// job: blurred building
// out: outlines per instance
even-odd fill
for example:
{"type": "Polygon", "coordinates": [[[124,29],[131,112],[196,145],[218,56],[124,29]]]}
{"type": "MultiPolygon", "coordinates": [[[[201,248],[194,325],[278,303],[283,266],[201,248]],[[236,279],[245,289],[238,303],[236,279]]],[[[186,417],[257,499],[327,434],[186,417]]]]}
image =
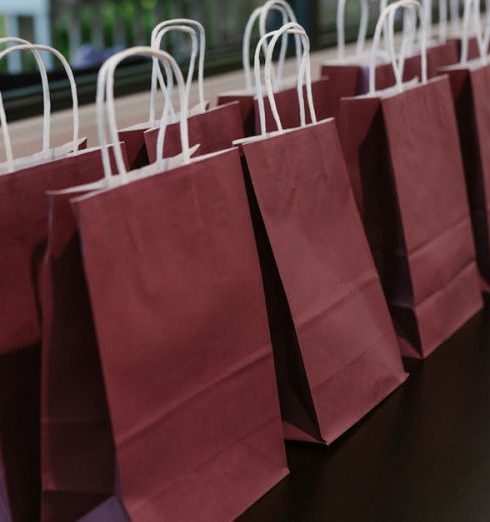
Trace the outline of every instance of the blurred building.
{"type": "MultiPolygon", "coordinates": [[[[51,37],[50,0],[0,0],[0,13],[4,18],[4,34],[8,36],[18,36],[22,35],[21,22],[24,18],[30,20],[32,24],[33,41],[45,44],[51,44],[51,37]]],[[[18,72],[22,69],[21,55],[18,53],[11,53],[8,58],[9,72],[18,72]]]]}

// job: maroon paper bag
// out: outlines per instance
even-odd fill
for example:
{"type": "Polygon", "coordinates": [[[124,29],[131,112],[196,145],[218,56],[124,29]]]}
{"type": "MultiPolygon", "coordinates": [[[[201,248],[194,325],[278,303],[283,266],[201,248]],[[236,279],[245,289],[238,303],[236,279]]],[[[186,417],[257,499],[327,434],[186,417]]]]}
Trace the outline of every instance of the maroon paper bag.
{"type": "Polygon", "coordinates": [[[399,94],[343,100],[340,130],[350,174],[357,191],[357,199],[396,327],[403,356],[426,357],[474,314],[482,305],[479,288],[459,144],[448,79],[442,76],[399,94]]]}
{"type": "Polygon", "coordinates": [[[394,334],[379,282],[356,209],[335,128],[335,123],[331,121],[244,145],[243,150],[250,179],[251,198],[266,290],[271,330],[275,353],[282,412],[288,438],[332,442],[405,380],[394,334]]]}
{"type": "Polygon", "coordinates": [[[479,290],[470,218],[464,183],[464,175],[449,82],[447,77],[431,81],[400,95],[381,100],[390,153],[392,172],[403,230],[405,251],[401,256],[409,266],[412,291],[410,303],[392,303],[404,313],[412,314],[416,317],[419,341],[417,347],[422,355],[427,355],[483,306],[479,290]],[[409,142],[403,139],[403,132],[411,138],[409,142]]]}
{"type": "MultiPolygon", "coordinates": [[[[48,239],[41,277],[42,335],[41,465],[42,475],[42,522],[75,520],[87,513],[114,493],[115,455],[100,362],[83,270],[76,222],[69,199],[89,191],[91,182],[102,180],[103,174],[100,150],[95,151],[79,157],[73,165],[73,180],[78,187],[50,193],[48,197],[49,218],[48,239]]],[[[94,190],[98,183],[92,183],[94,190]]]]}
{"type": "MultiPolygon", "coordinates": [[[[342,434],[405,380],[406,376],[403,370],[394,332],[378,278],[355,205],[334,121],[330,120],[288,131],[248,140],[242,146],[247,175],[250,201],[264,280],[278,379],[282,414],[287,438],[330,443],[342,434]]],[[[274,103],[272,91],[268,90],[269,103],[274,103]]],[[[286,27],[277,32],[276,41],[282,31],[291,30],[286,27]]]]}
{"type": "Polygon", "coordinates": [[[124,502],[133,521],[162,520],[232,520],[287,473],[273,371],[273,363],[258,264],[238,153],[233,150],[172,171],[79,199],[74,202],[78,216],[86,274],[109,403],[124,502]]]}
{"type": "MultiPolygon", "coordinates": [[[[125,173],[118,142],[113,144],[122,182],[71,200],[76,212],[85,273],[114,438],[121,499],[132,522],[156,520],[196,521],[232,520],[287,474],[272,356],[256,250],[254,244],[239,155],[235,148],[191,162],[187,126],[187,95],[181,71],[170,54],[151,48],[138,48],[115,55],[99,72],[99,81],[122,60],[133,55],[157,58],[171,67],[177,81],[181,106],[180,124],[183,166],[155,173],[155,169],[125,173]]],[[[103,147],[105,176],[109,176],[107,150],[103,147]]],[[[113,141],[117,132],[111,119],[107,120],[113,141]]],[[[99,95],[99,118],[105,112],[99,95]]],[[[107,135],[103,131],[99,137],[104,147],[107,135]]]]}
{"type": "MultiPolygon", "coordinates": [[[[199,145],[198,154],[203,155],[224,150],[231,147],[234,140],[244,138],[244,128],[239,103],[236,102],[224,105],[193,115],[188,118],[190,146],[199,145]]],[[[180,127],[178,122],[167,126],[165,131],[164,152],[165,157],[177,156],[181,152],[180,133],[180,127]]],[[[156,162],[156,153],[159,128],[147,130],[144,135],[147,151],[150,162],[156,162]]]]}
{"type": "Polygon", "coordinates": [[[450,80],[457,120],[462,153],[474,235],[476,247],[478,265],[482,281],[483,289],[488,292],[490,288],[490,256],[489,217],[490,165],[490,149],[489,145],[490,131],[489,106],[490,66],[483,64],[480,60],[443,69],[448,75],[450,80]]]}
{"type": "MultiPolygon", "coordinates": [[[[238,151],[233,149],[160,173],[136,180],[124,173],[125,184],[74,199],[73,204],[76,211],[84,265],[114,437],[122,500],[132,522],[169,520],[210,522],[233,519],[287,474],[270,338],[256,250],[238,151]]],[[[177,77],[181,102],[186,102],[182,76],[175,61],[164,52],[138,48],[133,53],[168,60],[177,77]]],[[[183,159],[190,157],[184,108],[180,112],[183,159]]],[[[122,60],[126,53],[112,60],[122,60]]]]}
{"type": "MultiPolygon", "coordinates": [[[[403,356],[426,357],[482,307],[460,149],[448,77],[439,77],[412,87],[399,85],[396,91],[374,94],[370,96],[343,100],[339,128],[348,165],[367,233],[378,267],[396,328],[403,356]]],[[[420,77],[427,78],[423,70],[420,77]]]]}

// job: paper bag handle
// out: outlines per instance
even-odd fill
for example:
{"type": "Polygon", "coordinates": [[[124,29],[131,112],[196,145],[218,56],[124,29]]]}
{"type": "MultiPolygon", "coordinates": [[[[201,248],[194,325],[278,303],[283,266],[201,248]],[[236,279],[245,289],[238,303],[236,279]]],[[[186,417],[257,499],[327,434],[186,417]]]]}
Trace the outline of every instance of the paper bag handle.
{"type": "MultiPolygon", "coordinates": [[[[193,50],[191,52],[191,59],[189,64],[188,77],[189,92],[192,81],[195,67],[195,60],[196,56],[194,52],[195,40],[195,29],[199,34],[199,51],[198,74],[198,90],[199,102],[201,111],[205,111],[206,103],[204,93],[204,66],[206,46],[206,40],[205,29],[201,23],[192,19],[180,18],[162,22],[155,26],[152,31],[151,42],[152,47],[160,48],[162,38],[169,29],[184,31],[191,34],[193,50]],[[189,28],[194,28],[194,35],[188,31],[189,28]],[[187,26],[187,31],[183,28],[187,26]]],[[[150,100],[150,118],[151,126],[155,125],[157,76],[162,87],[163,85],[163,78],[155,60],[153,62],[151,91],[150,100]]],[[[170,103],[169,92],[166,96],[166,102],[170,103]]],[[[172,77],[169,70],[166,70],[168,76],[172,77]]],[[[172,90],[169,84],[168,91],[172,90]]]]}
{"type": "MultiPolygon", "coordinates": [[[[268,0],[263,6],[259,16],[259,27],[261,36],[265,35],[267,31],[267,18],[271,10],[278,8],[282,8],[286,12],[291,23],[298,23],[296,16],[292,8],[288,2],[284,0],[268,0]]],[[[283,76],[284,61],[287,49],[287,39],[282,42],[281,53],[285,53],[277,63],[277,72],[270,68],[275,89],[279,88],[279,83],[283,76]]],[[[301,43],[299,34],[294,34],[298,71],[301,63],[301,43]]]]}
{"type": "MultiPolygon", "coordinates": [[[[252,31],[258,19],[263,8],[262,6],[255,9],[252,13],[247,22],[244,32],[242,47],[242,61],[245,79],[245,90],[251,90],[253,85],[250,61],[250,51],[252,31]]],[[[278,69],[282,72],[287,50],[287,35],[285,35],[281,47],[278,63],[278,69]]],[[[283,24],[288,23],[288,15],[282,6],[275,6],[270,9],[275,10],[282,14],[283,24]]],[[[259,37],[263,37],[262,33],[259,37]]]]}
{"type": "MultiPolygon", "coordinates": [[[[413,48],[417,33],[417,17],[415,12],[411,9],[404,12],[403,19],[402,42],[398,60],[400,75],[403,76],[404,63],[407,55],[410,56],[413,52],[413,48]]],[[[431,19],[431,0],[421,0],[426,17],[426,21],[431,19]]],[[[385,24],[384,29],[385,33],[385,42],[387,46],[387,51],[389,52],[388,42],[389,34],[389,24],[388,19],[385,19],[385,24]]],[[[388,5],[389,0],[381,0],[380,5],[380,14],[388,5]]],[[[421,40],[422,37],[422,27],[418,33],[421,40]]],[[[426,27],[430,27],[430,24],[426,22],[426,27]]]]}
{"type": "MultiPolygon", "coordinates": [[[[255,25],[258,21],[264,6],[260,6],[253,11],[247,22],[244,33],[242,49],[242,60],[245,79],[245,86],[246,90],[252,90],[253,84],[250,60],[250,51],[252,31],[255,25]]],[[[284,35],[277,64],[277,78],[278,82],[282,78],[287,49],[287,44],[288,36],[284,35]]],[[[275,11],[279,12],[282,16],[283,24],[292,21],[296,22],[296,18],[293,9],[288,10],[282,5],[271,5],[268,12],[275,11]]],[[[260,37],[263,37],[267,31],[262,31],[259,27],[260,33],[260,37]]]]}
{"type": "MultiPolygon", "coordinates": [[[[53,54],[61,63],[67,75],[70,85],[72,100],[73,134],[73,152],[78,151],[79,145],[79,121],[78,100],[77,89],[75,79],[71,68],[64,56],[56,49],[47,45],[35,44],[23,44],[8,48],[0,52],[0,60],[7,56],[12,52],[17,51],[44,51],[53,54]]],[[[14,161],[11,142],[3,100],[0,91],[0,121],[6,154],[6,159],[8,167],[8,172],[13,172],[14,168],[14,161]]]]}
{"type": "Polygon", "coordinates": [[[486,15],[486,17],[485,28],[483,38],[483,50],[485,54],[485,59],[484,57],[485,63],[486,63],[488,59],[488,55],[487,54],[490,44],[490,5],[486,15]]]}
{"type": "Polygon", "coordinates": [[[400,93],[403,89],[403,64],[397,65],[394,36],[395,16],[396,12],[400,9],[415,9],[418,15],[420,21],[421,49],[421,83],[427,83],[427,35],[424,12],[422,6],[414,0],[401,0],[386,7],[382,12],[378,20],[373,38],[370,58],[369,71],[369,93],[373,95],[376,91],[375,84],[375,78],[377,57],[382,31],[386,29],[385,21],[388,20],[389,29],[387,38],[390,58],[397,86],[400,93]]]}
{"type": "Polygon", "coordinates": [[[266,121],[265,108],[263,96],[260,66],[260,58],[263,47],[267,47],[264,69],[264,76],[266,92],[270,106],[278,131],[282,133],[283,129],[274,96],[274,91],[272,79],[272,60],[274,49],[279,39],[285,34],[299,35],[303,48],[303,54],[300,61],[300,66],[298,72],[297,93],[300,112],[300,124],[302,127],[306,126],[306,117],[303,93],[303,85],[306,84],[306,93],[311,119],[314,124],[317,120],[313,100],[311,84],[311,67],[309,55],[310,44],[308,36],[304,30],[299,24],[293,23],[288,23],[278,30],[268,33],[261,38],[257,46],[255,54],[254,65],[256,92],[259,111],[259,117],[262,135],[266,135],[267,131],[266,126],[266,121]],[[267,46],[267,41],[270,37],[271,41],[267,46]]]}
{"type": "MultiPolygon", "coordinates": [[[[189,163],[190,157],[187,117],[188,117],[188,98],[186,86],[182,73],[176,61],[169,53],[150,47],[139,46],[122,51],[112,56],[104,63],[99,72],[98,77],[96,106],[97,110],[97,125],[105,177],[109,181],[112,176],[106,131],[108,125],[114,150],[115,159],[121,182],[125,184],[128,180],[127,172],[122,153],[122,149],[118,139],[118,134],[114,100],[114,72],[118,65],[127,58],[135,56],[159,59],[163,64],[167,63],[176,79],[179,94],[180,108],[180,130],[183,160],[184,164],[189,163]],[[104,108],[104,99],[106,103],[104,108]]],[[[166,119],[162,116],[157,144],[157,162],[161,159],[163,152],[163,139],[166,129],[166,119]]],[[[164,110],[164,116],[169,107],[166,103],[164,110]]]]}
{"type": "Polygon", "coordinates": [[[472,25],[475,32],[480,56],[483,59],[486,55],[485,46],[486,34],[484,37],[482,34],[480,19],[480,0],[466,0],[464,5],[463,22],[461,40],[461,45],[460,64],[466,64],[468,60],[469,48],[469,39],[472,25]]]}
{"type": "MultiPolygon", "coordinates": [[[[427,30],[426,13],[429,5],[429,0],[425,0],[425,4],[421,4],[415,0],[401,0],[399,8],[404,10],[407,15],[410,22],[412,32],[409,41],[414,41],[413,34],[417,33],[417,13],[420,24],[420,28],[418,32],[420,36],[421,77],[421,83],[425,84],[428,80],[427,65],[427,38],[428,40],[427,30]]],[[[390,52],[392,61],[396,62],[395,39],[395,17],[397,8],[389,14],[389,32],[390,52]]],[[[403,91],[403,75],[405,58],[406,56],[403,45],[399,62],[397,84],[399,91],[403,91]]]]}
{"type": "Polygon", "coordinates": [[[451,32],[454,36],[459,32],[460,26],[460,17],[459,12],[460,0],[450,0],[450,14],[451,28],[451,32]]]}
{"type": "MultiPolygon", "coordinates": [[[[166,34],[170,32],[180,32],[190,34],[192,43],[191,54],[186,83],[186,87],[189,98],[191,89],[195,65],[198,49],[198,42],[195,30],[189,26],[181,25],[172,25],[161,30],[152,44],[152,48],[160,49],[161,41],[166,34]]],[[[152,69],[152,78],[150,106],[150,127],[155,127],[155,115],[157,76],[160,84],[165,85],[158,61],[154,59],[152,69]]],[[[171,94],[173,86],[173,75],[168,64],[165,65],[167,84],[164,90],[164,104],[169,104],[169,110],[175,115],[171,98],[171,94]]],[[[199,102],[201,108],[203,102],[199,102]]]]}
{"type": "MultiPolygon", "coordinates": [[[[438,3],[439,18],[438,33],[438,39],[440,43],[444,43],[447,41],[448,33],[447,35],[448,15],[448,11],[447,0],[439,0],[438,3]]],[[[430,28],[430,24],[428,22],[428,28],[430,28]]]]}
{"type": "MultiPolygon", "coordinates": [[[[43,131],[42,150],[45,156],[46,156],[50,149],[51,129],[51,106],[49,82],[45,65],[38,51],[33,50],[33,54],[40,73],[43,93],[43,131]]],[[[22,38],[15,37],[4,37],[0,39],[0,45],[12,43],[30,45],[32,43],[22,38]]]]}
{"type": "MultiPolygon", "coordinates": [[[[336,26],[337,24],[337,55],[338,59],[343,59],[345,56],[345,16],[346,0],[338,0],[337,7],[336,26]]],[[[355,56],[359,56],[364,50],[366,40],[369,17],[369,7],[368,0],[360,0],[360,11],[359,28],[356,46],[355,56]]]]}

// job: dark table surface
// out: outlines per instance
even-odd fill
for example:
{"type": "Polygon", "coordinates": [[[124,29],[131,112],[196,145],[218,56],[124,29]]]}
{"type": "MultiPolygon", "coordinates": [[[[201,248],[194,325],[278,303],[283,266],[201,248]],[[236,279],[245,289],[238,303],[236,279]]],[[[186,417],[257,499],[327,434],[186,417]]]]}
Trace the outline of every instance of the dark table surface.
{"type": "Polygon", "coordinates": [[[330,447],[293,443],[286,444],[291,474],[242,516],[238,522],[351,522],[490,522],[490,307],[487,302],[486,310],[475,317],[425,361],[407,362],[407,368],[411,374],[410,379],[357,425],[330,447]]]}

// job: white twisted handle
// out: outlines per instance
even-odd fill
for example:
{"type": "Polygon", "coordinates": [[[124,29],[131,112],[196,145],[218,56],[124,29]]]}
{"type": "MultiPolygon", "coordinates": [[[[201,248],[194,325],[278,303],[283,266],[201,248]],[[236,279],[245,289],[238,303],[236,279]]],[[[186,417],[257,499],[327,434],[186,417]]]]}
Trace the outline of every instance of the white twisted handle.
{"type": "MultiPolygon", "coordinates": [[[[73,134],[73,152],[78,151],[79,145],[79,123],[78,100],[77,89],[75,79],[71,68],[64,56],[57,50],[49,46],[37,44],[24,44],[9,48],[0,52],[0,61],[14,51],[44,51],[53,54],[61,63],[67,75],[70,85],[72,100],[73,134]]],[[[3,100],[0,92],[0,120],[6,155],[6,159],[8,168],[8,172],[13,172],[14,168],[14,161],[12,147],[3,100]]]]}
{"type": "MultiPolygon", "coordinates": [[[[149,47],[140,46],[125,50],[114,55],[105,62],[101,68],[98,76],[96,105],[97,115],[97,125],[105,177],[109,184],[112,176],[106,131],[108,126],[114,150],[115,159],[121,182],[124,183],[128,181],[127,172],[123,157],[121,146],[118,139],[118,134],[114,100],[114,72],[118,65],[127,58],[135,56],[155,58],[168,65],[176,79],[179,93],[180,107],[180,127],[183,159],[184,163],[189,163],[190,157],[187,118],[188,114],[188,101],[186,85],[181,71],[176,61],[169,53],[149,47]]],[[[163,138],[166,129],[166,125],[162,116],[157,148],[157,157],[159,161],[163,155],[163,138]]],[[[163,112],[168,111],[168,105],[166,105],[163,112]]]]}
{"type": "Polygon", "coordinates": [[[278,132],[283,132],[283,128],[275,100],[272,74],[273,58],[274,49],[279,39],[285,34],[291,34],[299,37],[304,51],[300,57],[300,64],[298,72],[297,89],[297,93],[300,111],[300,123],[301,127],[306,127],[306,115],[303,92],[303,86],[306,85],[306,93],[309,111],[313,124],[317,121],[313,100],[311,84],[311,67],[309,55],[310,46],[309,39],[304,29],[298,23],[289,23],[282,26],[279,30],[268,33],[261,38],[256,49],[254,61],[255,85],[259,111],[259,117],[262,135],[267,134],[265,108],[262,89],[261,74],[260,57],[264,47],[266,47],[266,55],[264,69],[264,76],[266,93],[278,132]],[[272,39],[267,46],[267,39],[272,39]]]}

